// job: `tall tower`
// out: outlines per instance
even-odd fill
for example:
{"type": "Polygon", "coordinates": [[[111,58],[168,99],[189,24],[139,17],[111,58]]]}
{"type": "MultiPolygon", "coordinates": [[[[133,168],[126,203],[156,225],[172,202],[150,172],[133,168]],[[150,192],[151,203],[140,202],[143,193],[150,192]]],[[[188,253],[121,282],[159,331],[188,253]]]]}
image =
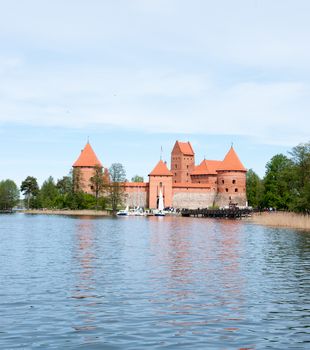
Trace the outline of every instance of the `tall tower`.
{"type": "Polygon", "coordinates": [[[90,178],[94,175],[94,170],[96,166],[103,167],[99,159],[98,159],[89,142],[87,142],[86,146],[82,149],[81,153],[78,158],[73,165],[73,168],[76,173],[78,172],[79,181],[81,190],[86,193],[93,194],[94,192],[92,186],[90,182],[90,178]]]}
{"type": "Polygon", "coordinates": [[[173,175],[173,183],[182,183],[191,182],[190,174],[194,170],[195,166],[195,155],[192,147],[190,142],[182,142],[176,141],[173,149],[171,155],[171,171],[173,175]]]}
{"type": "Polygon", "coordinates": [[[246,169],[241,162],[232,145],[221,164],[217,169],[218,177],[217,176],[218,188],[217,205],[222,206],[228,205],[230,203],[234,203],[240,206],[245,206],[247,201],[246,194],[246,169]]]}
{"type": "Polygon", "coordinates": [[[164,207],[172,207],[172,174],[169,170],[164,162],[161,159],[149,175],[149,208],[154,209],[158,208],[158,203],[160,191],[161,191],[164,199],[164,207]]]}

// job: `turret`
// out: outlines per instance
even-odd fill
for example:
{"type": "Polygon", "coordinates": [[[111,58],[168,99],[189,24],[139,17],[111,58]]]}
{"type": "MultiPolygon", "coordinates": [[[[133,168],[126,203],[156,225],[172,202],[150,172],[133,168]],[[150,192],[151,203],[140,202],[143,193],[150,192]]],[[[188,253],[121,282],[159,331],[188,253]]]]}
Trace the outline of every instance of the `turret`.
{"type": "Polygon", "coordinates": [[[230,149],[224,159],[218,167],[217,170],[218,194],[216,204],[220,206],[224,206],[228,205],[232,203],[242,206],[246,206],[246,169],[241,162],[232,145],[230,149]]]}
{"type": "MultiPolygon", "coordinates": [[[[79,182],[79,189],[86,193],[93,194],[94,192],[92,186],[90,182],[90,178],[94,176],[94,170],[96,166],[103,168],[102,164],[96,155],[88,141],[86,145],[82,150],[78,158],[73,165],[75,180],[79,182]]],[[[106,168],[104,170],[105,177],[107,175],[106,168]]]]}

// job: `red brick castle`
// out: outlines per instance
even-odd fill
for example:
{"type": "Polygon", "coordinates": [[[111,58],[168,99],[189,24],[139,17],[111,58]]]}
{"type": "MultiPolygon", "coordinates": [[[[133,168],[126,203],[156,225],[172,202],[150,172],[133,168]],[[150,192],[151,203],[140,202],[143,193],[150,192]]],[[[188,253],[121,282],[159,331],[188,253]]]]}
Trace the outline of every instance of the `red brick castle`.
{"type": "MultiPolygon", "coordinates": [[[[163,194],[165,207],[184,208],[203,208],[211,206],[226,206],[232,203],[242,206],[246,206],[246,173],[247,171],[232,146],[222,161],[216,160],[208,160],[204,159],[199,165],[195,165],[195,154],[190,142],[176,142],[171,153],[171,167],[169,171],[166,162],[160,160],[155,167],[149,174],[149,182],[129,182],[123,183],[126,195],[126,204],[133,207],[157,208],[160,190],[163,194]]],[[[103,166],[88,142],[73,166],[73,168],[78,168],[83,179],[83,190],[88,193],[94,193],[90,183],[90,179],[93,175],[95,165],[103,166]]],[[[108,170],[104,169],[106,175],[108,170]]]]}

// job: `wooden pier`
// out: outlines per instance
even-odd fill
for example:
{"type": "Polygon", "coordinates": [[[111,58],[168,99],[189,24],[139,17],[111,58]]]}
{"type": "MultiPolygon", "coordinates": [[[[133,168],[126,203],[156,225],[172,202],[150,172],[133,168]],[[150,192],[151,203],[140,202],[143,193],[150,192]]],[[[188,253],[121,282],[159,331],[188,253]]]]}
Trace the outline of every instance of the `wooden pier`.
{"type": "Polygon", "coordinates": [[[253,210],[248,208],[242,209],[238,208],[216,209],[206,209],[208,208],[201,209],[197,208],[199,209],[184,209],[181,211],[181,215],[185,217],[198,217],[217,218],[238,219],[245,217],[251,216],[253,210]]]}

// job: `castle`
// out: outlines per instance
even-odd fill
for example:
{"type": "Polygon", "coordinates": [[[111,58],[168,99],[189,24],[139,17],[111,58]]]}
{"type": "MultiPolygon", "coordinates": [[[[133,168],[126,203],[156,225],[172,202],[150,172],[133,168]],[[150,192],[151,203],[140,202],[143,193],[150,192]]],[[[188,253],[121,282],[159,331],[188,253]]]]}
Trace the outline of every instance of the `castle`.
{"type": "MultiPolygon", "coordinates": [[[[128,182],[122,183],[126,196],[126,205],[133,207],[141,207],[155,209],[158,205],[158,199],[161,191],[163,196],[165,207],[184,208],[194,209],[215,206],[223,207],[233,203],[241,206],[245,206],[247,202],[246,195],[246,170],[232,146],[222,161],[216,160],[208,160],[204,159],[199,165],[195,165],[195,154],[190,142],[184,142],[176,141],[171,154],[171,166],[169,171],[166,162],[160,160],[154,168],[149,174],[149,182],[128,182]]],[[[83,191],[93,195],[94,191],[89,179],[93,176],[95,166],[99,166],[103,168],[105,176],[107,176],[107,169],[103,167],[92,148],[88,142],[73,166],[74,169],[79,169],[83,182],[83,191]]]]}

